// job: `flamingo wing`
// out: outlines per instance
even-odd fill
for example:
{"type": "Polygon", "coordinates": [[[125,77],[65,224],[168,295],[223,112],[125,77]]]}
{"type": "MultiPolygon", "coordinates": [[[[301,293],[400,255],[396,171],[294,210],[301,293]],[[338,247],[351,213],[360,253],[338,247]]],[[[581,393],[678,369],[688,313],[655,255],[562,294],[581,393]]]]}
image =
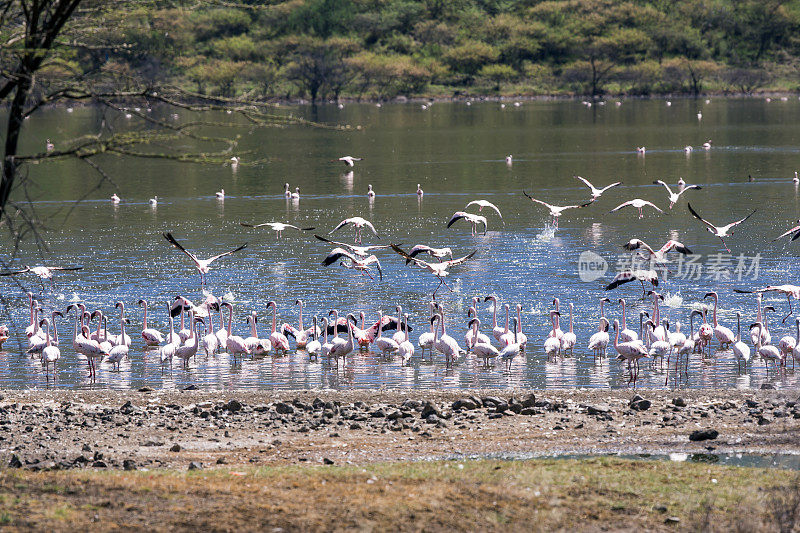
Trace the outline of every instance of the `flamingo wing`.
{"type": "Polygon", "coordinates": [[[534,198],[531,196],[527,194],[525,190],[523,190],[523,194],[533,202],[536,203],[540,204],[552,210],[553,206],[552,205],[542,201],[534,198]]]}
{"type": "Polygon", "coordinates": [[[187,250],[174,238],[170,232],[162,234],[170,243],[181,251],[189,257],[199,268],[200,262],[195,255],[187,250]]]}
{"type": "Polygon", "coordinates": [[[429,266],[429,263],[411,256],[403,250],[396,244],[390,244],[391,248],[397,253],[406,259],[406,265],[410,262],[414,262],[416,264],[420,266],[425,267],[429,266]]]}
{"type": "Polygon", "coordinates": [[[652,183],[655,184],[661,184],[667,191],[670,197],[674,195],[669,185],[662,180],[656,180],[652,183]]]}
{"type": "Polygon", "coordinates": [[[629,270],[627,270],[617,274],[613,279],[611,283],[605,287],[605,290],[611,290],[623,284],[633,281],[637,279],[633,272],[629,270]]]}
{"type": "Polygon", "coordinates": [[[500,217],[502,220],[502,215],[498,207],[492,203],[485,200],[476,200],[468,203],[465,209],[470,207],[472,205],[477,205],[481,207],[488,207],[494,210],[500,217]]]}
{"type": "Polygon", "coordinates": [[[30,271],[30,267],[26,267],[25,269],[20,270],[8,271],[0,272],[0,276],[7,276],[19,274],[26,273],[30,271]]]}
{"type": "Polygon", "coordinates": [[[796,235],[793,235],[791,239],[792,241],[796,239],[800,236],[800,225],[799,225],[790,229],[779,236],[772,240],[772,242],[776,241],[784,237],[794,233],[796,235]]]}
{"type": "Polygon", "coordinates": [[[610,189],[617,186],[622,185],[623,182],[619,181],[621,182],[615,182],[599,190],[599,191],[601,194],[610,189]]]}
{"type": "Polygon", "coordinates": [[[465,262],[469,259],[474,256],[477,251],[478,250],[474,250],[474,251],[467,255],[460,258],[448,261],[443,262],[448,265],[448,269],[451,266],[457,265],[465,262]]]}
{"type": "Polygon", "coordinates": [[[581,181],[592,190],[592,192],[599,189],[597,189],[589,181],[582,177],[577,175],[572,176],[581,181]]]}
{"type": "Polygon", "coordinates": [[[352,219],[345,219],[340,222],[329,234],[330,235],[332,234],[344,226],[345,226],[350,223],[351,223],[352,219]]]}
{"type": "Polygon", "coordinates": [[[674,250],[675,251],[685,255],[692,254],[691,250],[683,244],[678,241],[674,240],[670,240],[658,251],[661,253],[667,253],[674,250]]]}
{"type": "Polygon", "coordinates": [[[337,261],[342,258],[346,258],[354,263],[358,262],[354,255],[342,248],[337,248],[333,249],[323,261],[322,264],[325,266],[329,266],[337,261]]]}
{"type": "Polygon", "coordinates": [[[678,193],[678,196],[680,196],[685,192],[692,189],[701,190],[703,186],[695,185],[687,185],[689,186],[685,186],[683,190],[678,193]]]}
{"type": "Polygon", "coordinates": [[[353,248],[353,246],[345,243],[330,240],[317,234],[313,234],[317,239],[327,243],[334,244],[340,247],[351,249],[353,248]]]}
{"type": "Polygon", "coordinates": [[[446,227],[448,228],[452,226],[455,222],[466,217],[468,213],[461,211],[456,211],[448,222],[446,227]]]}
{"type": "Polygon", "coordinates": [[[748,219],[754,214],[756,213],[757,209],[753,209],[755,210],[745,217],[739,220],[728,225],[727,228],[731,228],[736,226],[742,223],[748,219]]]}
{"type": "Polygon", "coordinates": [[[365,265],[375,264],[378,271],[380,280],[382,281],[382,270],[381,265],[378,259],[375,255],[371,255],[361,263],[365,265]]]}
{"type": "Polygon", "coordinates": [[[692,215],[706,225],[715,233],[717,232],[718,228],[706,220],[701,217],[691,206],[690,203],[687,203],[687,206],[692,215]]]}
{"type": "Polygon", "coordinates": [[[629,251],[633,251],[640,248],[644,248],[652,255],[655,253],[652,248],[643,241],[639,239],[634,238],[627,243],[623,245],[623,248],[629,251]]]}
{"type": "Polygon", "coordinates": [[[363,221],[363,222],[367,227],[371,229],[375,236],[379,236],[379,235],[372,223],[366,220],[363,221]]]}
{"type": "Polygon", "coordinates": [[[253,228],[258,228],[266,226],[270,226],[273,229],[275,229],[275,224],[277,224],[273,222],[269,222],[257,224],[249,224],[241,222],[240,221],[240,225],[244,227],[253,228]]]}
{"type": "Polygon", "coordinates": [[[64,267],[54,266],[52,267],[45,267],[48,269],[52,271],[73,271],[82,270],[83,266],[64,267]]]}
{"type": "Polygon", "coordinates": [[[207,260],[208,265],[209,264],[218,259],[232,254],[241,250],[247,247],[249,245],[246,243],[232,250],[213,256],[207,260]]]}
{"type": "Polygon", "coordinates": [[[635,200],[630,200],[619,205],[610,211],[613,212],[617,211],[625,207],[633,205],[633,204],[635,200]]]}

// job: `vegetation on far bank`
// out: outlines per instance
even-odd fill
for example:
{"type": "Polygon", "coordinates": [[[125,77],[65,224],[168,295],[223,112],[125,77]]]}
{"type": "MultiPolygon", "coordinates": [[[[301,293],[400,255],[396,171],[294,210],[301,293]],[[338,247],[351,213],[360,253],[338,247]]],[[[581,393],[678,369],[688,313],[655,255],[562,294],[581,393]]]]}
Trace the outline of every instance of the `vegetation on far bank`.
{"type": "Polygon", "coordinates": [[[800,91],[798,72],[800,53],[800,0],[551,0],[288,0],[228,2],[175,0],[143,3],[141,9],[121,10],[118,20],[104,18],[100,37],[113,47],[76,47],[71,57],[52,67],[51,74],[103,69],[115,73],[115,80],[147,80],[171,83],[196,93],[256,99],[323,99],[356,98],[387,99],[399,96],[556,95],[750,93],[761,90],[800,91]]]}
{"type": "Polygon", "coordinates": [[[796,472],[719,466],[713,464],[656,462],[599,458],[586,460],[476,461],[447,461],[379,464],[360,466],[296,466],[214,470],[129,472],[96,471],[32,472],[20,470],[0,470],[0,525],[20,530],[103,530],[131,528],[155,531],[181,529],[210,530],[273,529],[314,531],[351,529],[448,531],[457,530],[565,530],[622,529],[720,531],[793,531],[800,519],[800,483],[796,472]]]}

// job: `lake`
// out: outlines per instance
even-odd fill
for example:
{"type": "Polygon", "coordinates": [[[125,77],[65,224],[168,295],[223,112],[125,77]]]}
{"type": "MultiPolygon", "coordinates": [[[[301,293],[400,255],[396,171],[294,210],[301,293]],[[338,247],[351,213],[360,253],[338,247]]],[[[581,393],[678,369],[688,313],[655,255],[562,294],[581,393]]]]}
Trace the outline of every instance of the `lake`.
{"type": "MultiPolygon", "coordinates": [[[[25,186],[41,223],[48,252],[40,252],[29,238],[18,252],[15,265],[83,265],[83,271],[58,273],[40,296],[44,309],[63,309],[77,300],[108,313],[111,332],[119,333],[115,301],[126,302],[133,345],[119,372],[102,363],[96,381],[89,381],[85,360],[71,348],[72,319],[58,321],[62,354],[55,377],[46,376],[39,361],[24,354],[25,338],[11,337],[0,356],[0,388],[182,388],[192,384],[211,389],[606,387],[628,387],[628,369],[611,357],[597,363],[585,344],[596,329],[600,297],[613,298],[606,315],[620,319],[619,297],[628,299],[630,328],[638,328],[639,310],[653,311],[638,281],[604,292],[615,272],[633,257],[620,246],[635,237],[659,249],[669,238],[681,241],[694,252],[693,266],[675,259],[658,288],[667,298],[661,315],[689,330],[689,313],[710,289],[720,293],[719,321],[736,332],[736,311],[741,312],[743,330],[756,320],[755,297],[733,291],[797,281],[799,243],[770,242],[797,221],[800,192],[792,181],[800,153],[800,100],[715,99],[631,100],[588,106],[578,101],[492,102],[416,104],[360,104],[284,107],[285,111],[326,124],[352,125],[347,131],[301,127],[255,129],[241,121],[238,127],[210,129],[204,133],[241,139],[235,152],[243,159],[240,167],[183,164],[162,160],[106,157],[98,160],[115,182],[98,185],[99,175],[82,162],[66,161],[29,166],[25,186]],[[140,297],[152,302],[150,325],[166,330],[166,304],[179,294],[200,301],[199,277],[191,262],[160,235],[167,230],[202,259],[248,243],[248,248],[214,263],[208,276],[209,291],[234,303],[236,332],[246,333],[245,314],[257,310],[261,337],[268,336],[272,318],[264,313],[268,300],[278,302],[278,321],[297,324],[296,298],[305,300],[304,323],[331,310],[363,312],[374,322],[380,309],[393,315],[397,304],[410,314],[412,342],[428,327],[428,304],[438,281],[429,273],[408,266],[391,250],[376,251],[383,268],[383,281],[337,265],[320,265],[332,246],[314,239],[313,233],[328,234],[342,218],[361,216],[375,224],[381,238],[364,233],[364,243],[449,246],[457,258],[476,250],[474,258],[454,268],[436,297],[445,310],[448,331],[463,347],[467,310],[473,296],[495,295],[501,304],[520,304],[529,348],[506,369],[500,362],[488,371],[470,354],[446,369],[442,355],[422,361],[418,350],[409,367],[375,353],[350,355],[342,367],[309,361],[304,351],[234,362],[224,354],[162,369],[157,350],[142,350],[140,297]],[[547,360],[542,347],[550,326],[548,313],[554,296],[561,300],[562,328],[568,329],[570,303],[574,303],[575,356],[547,360]],[[585,209],[565,211],[554,231],[547,210],[523,197],[523,189],[538,199],[563,206],[588,202],[590,190],[572,176],[581,175],[598,186],[623,181],[585,209]],[[504,218],[485,208],[489,231],[473,236],[463,220],[446,229],[448,219],[474,198],[496,203],[504,218]],[[726,240],[731,253],[687,211],[687,199],[703,217],[721,226],[758,210],[726,240]],[[704,188],[685,192],[671,211],[665,188],[652,182],[660,178],[674,188],[679,178],[704,188]],[[280,240],[270,229],[248,229],[239,224],[270,221],[317,228],[306,233],[287,229],[280,240]],[[641,221],[633,207],[610,213],[616,205],[635,197],[655,202],[665,214],[647,208],[641,221]],[[598,277],[579,269],[579,257],[588,250],[600,256],[598,277]],[[345,154],[363,158],[350,172],[337,158],[345,154]],[[287,200],[283,193],[286,182],[300,189],[300,200],[287,200]],[[123,199],[117,207],[108,198],[114,191],[123,199]],[[377,194],[372,201],[366,195],[370,183],[377,194]],[[214,196],[224,187],[224,202],[214,196]]],[[[731,350],[718,350],[714,341],[710,358],[692,354],[682,388],[797,388],[799,372],[767,370],[759,358],[740,372],[731,350]]],[[[48,109],[29,121],[25,131],[25,151],[42,151],[47,137],[58,147],[79,136],[96,132],[104,114],[98,108],[48,109]]],[[[38,277],[0,278],[8,323],[21,332],[28,320],[26,289],[41,292],[38,277]]],[[[769,318],[773,341],[796,333],[785,297],[771,292],[764,301],[777,309],[769,318]]],[[[665,373],[643,361],[638,387],[664,388],[665,373]]],[[[136,118],[105,116],[119,130],[143,128],[136,118]]],[[[491,332],[490,303],[479,303],[483,331],[491,332]]],[[[330,238],[353,243],[353,230],[345,227],[330,238]]],[[[188,139],[178,146],[184,151],[205,147],[188,139]]],[[[153,109],[167,120],[173,110],[153,109]]],[[[233,120],[222,113],[211,120],[233,120]]]]}

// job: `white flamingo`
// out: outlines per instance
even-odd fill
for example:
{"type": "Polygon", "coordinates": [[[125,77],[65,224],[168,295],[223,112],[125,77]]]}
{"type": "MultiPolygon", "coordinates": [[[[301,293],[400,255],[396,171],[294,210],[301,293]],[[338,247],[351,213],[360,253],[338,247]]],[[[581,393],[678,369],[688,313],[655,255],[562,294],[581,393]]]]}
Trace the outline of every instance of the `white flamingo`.
{"type": "Polygon", "coordinates": [[[223,189],[219,190],[221,191],[215,192],[216,199],[223,200],[225,199],[225,190],[223,189]]]}
{"type": "Polygon", "coordinates": [[[603,193],[612,188],[617,186],[622,185],[622,182],[615,182],[601,189],[596,188],[594,185],[584,178],[575,174],[573,177],[583,182],[587,186],[589,187],[591,191],[592,201],[599,199],[603,193]]]}
{"type": "Polygon", "coordinates": [[[608,320],[603,316],[601,316],[599,322],[598,331],[591,336],[587,348],[592,350],[595,357],[600,356],[601,358],[606,356],[606,350],[610,340],[608,332],[608,320]]]}
{"type": "Polygon", "coordinates": [[[622,322],[621,331],[619,331],[619,336],[622,342],[634,342],[639,340],[639,336],[636,332],[632,330],[627,328],[626,321],[626,302],[623,298],[619,298],[618,302],[622,307],[622,322]]]}
{"type": "Polygon", "coordinates": [[[565,210],[572,209],[578,209],[586,207],[590,205],[592,201],[584,203],[585,204],[576,205],[558,206],[550,204],[534,198],[528,194],[523,189],[523,194],[533,202],[545,206],[550,211],[550,215],[553,219],[553,224],[555,228],[558,228],[558,220],[565,210]]]}
{"type": "Polygon", "coordinates": [[[460,351],[458,344],[455,339],[446,333],[446,327],[444,321],[443,313],[440,311],[430,320],[432,321],[439,320],[440,327],[435,330],[437,336],[435,337],[434,345],[437,350],[445,356],[446,367],[450,367],[455,361],[460,351]]]}
{"type": "MultiPolygon", "coordinates": [[[[117,366],[116,367],[119,372],[120,363],[124,358],[128,356],[129,350],[129,345],[122,342],[112,347],[107,356],[105,361],[117,366]]],[[[120,327],[121,332],[120,337],[124,339],[126,335],[125,328],[125,319],[121,314],[120,327]]]]}
{"type": "Polygon", "coordinates": [[[282,333],[276,330],[277,316],[277,305],[275,301],[270,301],[267,305],[266,310],[268,313],[271,306],[273,311],[272,331],[269,338],[275,353],[282,351],[285,356],[290,348],[288,338],[282,333]]]}
{"type": "Polygon", "coordinates": [[[561,349],[561,343],[557,335],[557,319],[559,312],[551,309],[550,314],[552,329],[544,343],[544,351],[548,357],[558,355],[561,349]]]}
{"type": "Polygon", "coordinates": [[[648,353],[641,341],[619,342],[619,322],[615,318],[614,323],[615,334],[614,347],[618,354],[618,358],[628,362],[629,368],[631,373],[630,384],[631,380],[635,386],[639,370],[639,359],[650,357],[648,353]]]}
{"type": "Polygon", "coordinates": [[[317,326],[317,318],[315,314],[312,319],[313,324],[312,331],[312,339],[308,341],[305,345],[305,349],[309,355],[309,359],[316,360],[321,352],[322,350],[322,344],[319,340],[319,330],[317,326]]]}
{"type": "Polygon", "coordinates": [[[370,252],[374,250],[390,248],[390,245],[375,245],[359,246],[331,240],[314,233],[314,237],[321,241],[329,243],[348,250],[353,254],[361,258],[366,258],[371,255],[370,252]]]}
{"type": "MultiPolygon", "coordinates": [[[[800,238],[800,220],[797,221],[798,224],[785,232],[779,236],[772,240],[772,242],[776,241],[791,234],[792,236],[790,242],[800,238]]],[[[794,173],[797,175],[797,172],[794,173]]]]}
{"type": "Polygon", "coordinates": [[[485,235],[488,229],[486,217],[469,213],[462,211],[456,211],[448,222],[446,227],[449,228],[456,222],[462,219],[471,224],[471,236],[477,236],[477,225],[481,223],[484,227],[483,235],[485,235]]]}
{"type": "Polygon", "coordinates": [[[506,367],[507,371],[510,370],[513,360],[516,357],[522,352],[522,346],[518,341],[517,334],[518,326],[519,326],[517,318],[513,317],[512,319],[514,332],[514,337],[513,342],[504,347],[498,354],[498,358],[506,363],[506,367]]]}
{"type": "Polygon", "coordinates": [[[379,310],[379,321],[378,336],[375,340],[374,343],[380,353],[384,355],[398,350],[400,345],[391,338],[382,336],[383,326],[382,328],[383,318],[383,312],[379,310]]]}
{"type": "MultiPolygon", "coordinates": [[[[791,302],[791,298],[800,299],[800,286],[785,284],[784,285],[770,286],[753,291],[747,291],[738,289],[734,289],[734,292],[748,294],[755,293],[759,294],[767,292],[777,292],[786,296],[789,307],[789,313],[783,318],[782,322],[785,322],[786,319],[793,314],[793,311],[791,302]]],[[[764,326],[767,326],[765,322],[764,326]]]]}
{"type": "Polygon", "coordinates": [[[638,211],[639,215],[639,219],[643,219],[643,208],[646,206],[651,207],[663,215],[663,211],[651,202],[637,198],[635,199],[624,202],[610,211],[613,212],[617,211],[626,207],[635,207],[638,211]]]}
{"type": "Polygon", "coordinates": [[[452,267],[465,262],[476,254],[476,250],[467,255],[460,258],[436,263],[428,262],[412,257],[395,244],[391,244],[392,249],[407,260],[413,262],[421,268],[428,271],[439,279],[439,284],[432,294],[434,300],[437,291],[443,284],[452,291],[448,285],[444,282],[444,278],[449,275],[448,270],[452,267]]]}
{"type": "Polygon", "coordinates": [[[570,318],[569,331],[564,333],[561,339],[561,351],[565,354],[568,350],[571,356],[573,353],[574,347],[577,341],[576,335],[573,330],[573,315],[574,305],[571,301],[569,305],[570,309],[570,318]]]}
{"type": "Polygon", "coordinates": [[[158,346],[165,341],[161,332],[155,329],[147,327],[148,309],[148,303],[145,299],[140,299],[137,304],[144,307],[143,329],[141,335],[147,346],[158,346]]]}
{"type": "Polygon", "coordinates": [[[719,324],[717,318],[718,297],[717,292],[713,291],[706,294],[703,298],[714,297],[714,310],[713,314],[714,334],[720,346],[720,348],[725,349],[735,342],[735,337],[732,331],[728,328],[719,324]]]}
{"type": "Polygon", "coordinates": [[[667,183],[661,180],[657,180],[652,183],[656,184],[660,184],[666,188],[669,198],[670,204],[668,209],[672,209],[675,203],[679,201],[681,195],[688,190],[695,189],[699,190],[703,188],[698,185],[686,185],[682,188],[676,193],[674,193],[667,183]]]}
{"type": "Polygon", "coordinates": [[[218,338],[214,331],[213,324],[213,313],[208,313],[208,321],[206,332],[202,339],[202,344],[207,357],[215,353],[220,346],[218,338]]]}
{"type": "Polygon", "coordinates": [[[368,185],[368,190],[367,194],[368,198],[373,199],[374,199],[376,195],[371,184],[368,185]]]}
{"type": "Polygon", "coordinates": [[[632,281],[640,281],[643,291],[643,295],[647,295],[647,290],[645,289],[644,282],[648,282],[654,287],[658,286],[658,275],[656,271],[652,269],[638,269],[632,270],[628,269],[618,273],[605,288],[605,290],[612,290],[619,286],[632,281]]]}
{"type": "MultiPolygon", "coordinates": [[[[110,341],[114,346],[121,345],[125,345],[129,347],[132,341],[131,337],[124,332],[124,328],[120,328],[123,330],[120,335],[116,336],[111,336],[110,341]]],[[[123,301],[117,301],[114,307],[120,309],[120,319],[122,324],[124,324],[125,318],[125,307],[123,301]]]]}
{"type": "Polygon", "coordinates": [[[233,307],[231,303],[225,302],[221,305],[228,307],[229,313],[228,325],[225,346],[227,351],[235,360],[237,356],[250,355],[250,352],[242,337],[237,335],[233,335],[232,329],[233,307]]]}
{"type": "Polygon", "coordinates": [[[418,197],[418,198],[422,198],[424,196],[424,192],[422,188],[421,189],[421,184],[418,184],[416,193],[418,197]]]}
{"type": "Polygon", "coordinates": [[[474,205],[478,205],[478,211],[481,212],[484,207],[492,209],[496,212],[501,219],[503,218],[501,213],[498,207],[494,204],[486,200],[478,199],[480,200],[475,200],[471,201],[465,206],[465,210],[474,205]]]}
{"type": "Polygon", "coordinates": [[[110,197],[110,198],[113,204],[119,204],[121,200],[119,196],[115,193],[110,197]]]}
{"type": "Polygon", "coordinates": [[[241,226],[249,228],[255,228],[268,227],[275,231],[277,235],[277,238],[281,238],[283,231],[287,229],[295,229],[299,231],[308,231],[316,229],[313,227],[302,228],[298,226],[286,223],[276,222],[269,222],[257,224],[240,223],[241,226]]]}
{"type": "Polygon", "coordinates": [[[379,260],[376,255],[371,255],[365,258],[360,258],[342,248],[337,247],[332,250],[325,258],[322,262],[322,265],[329,266],[341,260],[347,260],[340,262],[341,265],[356,271],[360,272],[362,276],[367,275],[370,279],[374,279],[370,271],[370,265],[375,265],[379,273],[379,279],[382,280],[382,268],[379,260]]]}
{"type": "MultiPolygon", "coordinates": [[[[54,373],[55,371],[56,364],[60,356],[60,349],[51,343],[50,329],[51,323],[50,319],[45,318],[43,321],[45,328],[46,345],[42,351],[42,363],[44,364],[46,373],[48,372],[48,368],[52,364],[54,373]]],[[[54,318],[56,314],[63,317],[62,313],[54,312],[52,316],[53,320],[53,330],[57,331],[54,318]]]]}
{"type": "Polygon", "coordinates": [[[341,221],[329,234],[329,236],[344,226],[352,224],[355,229],[355,242],[359,244],[362,242],[362,229],[365,227],[369,228],[375,236],[380,236],[371,222],[361,217],[351,217],[341,221]]]}
{"type": "Polygon", "coordinates": [[[505,328],[498,325],[497,320],[497,310],[498,304],[496,296],[488,296],[484,298],[484,302],[488,301],[492,301],[493,322],[492,328],[492,334],[496,341],[500,341],[501,336],[505,333],[505,328]]]}
{"type": "Polygon", "coordinates": [[[708,231],[720,239],[728,252],[730,253],[730,250],[725,242],[724,238],[732,235],[733,233],[732,229],[745,221],[753,215],[758,209],[754,209],[748,216],[724,226],[716,226],[704,219],[692,208],[690,204],[687,204],[689,210],[693,216],[705,224],[708,231]]]}
{"type": "Polygon", "coordinates": [[[635,238],[623,245],[623,248],[629,251],[633,251],[637,250],[647,258],[652,260],[658,263],[662,263],[666,261],[666,255],[670,252],[674,251],[684,255],[688,255],[692,254],[691,250],[679,241],[675,240],[670,240],[658,250],[655,250],[640,239],[635,238]]]}
{"type": "MultiPolygon", "coordinates": [[[[737,370],[743,361],[745,365],[745,370],[749,361],[751,353],[749,346],[743,342],[742,343],[740,321],[740,314],[737,310],[736,314],[737,318],[737,332],[736,341],[733,346],[733,352],[737,360],[737,370]]],[[[800,332],[798,335],[800,339],[800,332]]],[[[799,318],[797,322],[800,322],[799,318]]],[[[799,333],[800,329],[798,329],[799,333]]]]}
{"type": "Polygon", "coordinates": [[[184,367],[188,366],[189,359],[195,357],[199,346],[198,340],[197,325],[205,323],[201,317],[194,317],[194,313],[190,309],[189,314],[189,320],[191,332],[189,337],[184,345],[176,347],[173,357],[183,360],[184,367]]]}
{"type": "Polygon", "coordinates": [[[166,240],[185,254],[191,259],[200,275],[201,282],[201,286],[205,286],[205,277],[209,271],[212,263],[218,259],[230,255],[247,247],[247,243],[233,250],[216,255],[204,260],[199,259],[192,253],[188,251],[173,237],[171,233],[162,233],[166,240]]]}
{"type": "MultiPolygon", "coordinates": [[[[775,366],[781,361],[781,354],[778,348],[772,345],[762,345],[761,340],[760,331],[756,338],[757,342],[755,347],[758,354],[761,356],[765,363],[765,368],[768,372],[767,362],[772,360],[775,366]]],[[[761,330],[764,326],[759,322],[755,322],[750,328],[754,327],[761,330]]]]}
{"type": "Polygon", "coordinates": [[[350,156],[342,156],[337,159],[338,161],[342,161],[346,166],[350,167],[354,167],[354,162],[361,161],[364,159],[362,158],[350,156]]]}
{"type": "Polygon", "coordinates": [[[480,320],[477,317],[469,321],[470,331],[472,334],[469,338],[470,340],[467,345],[470,351],[478,358],[483,359],[485,368],[489,368],[489,360],[497,358],[499,354],[499,350],[489,343],[489,338],[484,335],[485,339],[479,337],[480,320]]]}
{"type": "MultiPolygon", "coordinates": [[[[445,257],[449,256],[452,261],[453,257],[452,249],[448,247],[440,248],[435,248],[422,244],[414,245],[409,252],[409,256],[414,257],[421,253],[425,253],[441,261],[445,257]]],[[[410,261],[408,259],[406,263],[407,265],[410,261]]]]}
{"type": "MultiPolygon", "coordinates": [[[[430,331],[428,332],[424,332],[419,336],[417,345],[418,345],[421,351],[421,356],[424,357],[424,353],[425,349],[428,349],[431,356],[435,338],[435,333],[433,323],[431,320],[430,331]]],[[[429,302],[429,315],[433,316],[436,307],[434,302],[429,302]]]]}

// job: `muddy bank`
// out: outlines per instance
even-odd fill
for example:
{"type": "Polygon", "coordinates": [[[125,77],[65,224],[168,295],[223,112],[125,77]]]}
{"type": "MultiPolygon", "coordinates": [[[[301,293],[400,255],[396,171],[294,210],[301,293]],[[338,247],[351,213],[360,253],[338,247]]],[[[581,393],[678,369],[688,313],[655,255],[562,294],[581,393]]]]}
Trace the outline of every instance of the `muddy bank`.
{"type": "Polygon", "coordinates": [[[387,461],[428,459],[461,455],[505,453],[564,454],[703,452],[797,453],[800,440],[800,405],[797,391],[641,391],[576,390],[520,391],[350,391],[259,392],[145,391],[140,392],[84,391],[0,391],[0,466],[45,470],[82,468],[133,469],[212,467],[216,465],[355,464],[387,461]]]}

